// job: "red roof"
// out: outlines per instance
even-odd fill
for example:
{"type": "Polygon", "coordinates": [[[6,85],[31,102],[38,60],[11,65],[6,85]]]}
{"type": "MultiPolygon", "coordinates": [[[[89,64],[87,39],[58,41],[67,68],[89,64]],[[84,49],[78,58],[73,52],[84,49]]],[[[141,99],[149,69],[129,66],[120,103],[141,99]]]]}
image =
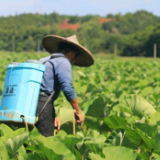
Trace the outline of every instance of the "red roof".
{"type": "Polygon", "coordinates": [[[109,18],[102,18],[104,19],[100,19],[99,22],[101,24],[105,22],[109,22],[113,20],[109,18]]]}
{"type": "Polygon", "coordinates": [[[80,25],[76,24],[70,24],[68,23],[69,19],[66,19],[63,23],[58,25],[58,28],[67,29],[71,29],[76,31],[77,29],[81,27],[80,25]]]}

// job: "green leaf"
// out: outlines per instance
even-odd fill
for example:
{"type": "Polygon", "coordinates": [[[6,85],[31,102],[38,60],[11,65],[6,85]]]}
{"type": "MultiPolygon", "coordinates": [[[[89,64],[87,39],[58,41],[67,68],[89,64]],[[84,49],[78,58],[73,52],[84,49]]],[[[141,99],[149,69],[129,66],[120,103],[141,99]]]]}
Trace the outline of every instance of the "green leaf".
{"type": "Polygon", "coordinates": [[[25,158],[27,159],[25,160],[46,160],[46,157],[38,155],[36,152],[31,152],[33,153],[28,153],[25,158]]]}
{"type": "Polygon", "coordinates": [[[68,122],[73,121],[73,109],[64,108],[60,108],[60,109],[58,116],[59,120],[60,118],[61,125],[62,125],[68,122]]]}
{"type": "Polygon", "coordinates": [[[11,153],[15,153],[27,139],[29,137],[29,133],[26,133],[19,135],[13,138],[9,138],[4,144],[5,144],[7,150],[11,153]]]}
{"type": "Polygon", "coordinates": [[[101,142],[105,142],[106,138],[104,135],[100,134],[100,132],[95,130],[88,130],[87,135],[85,136],[90,137],[96,141],[101,142]]]}
{"type": "Polygon", "coordinates": [[[135,126],[141,130],[141,131],[145,132],[148,136],[152,137],[153,135],[153,133],[155,133],[157,129],[158,125],[156,125],[149,123],[135,123],[134,126],[135,126]]]}
{"type": "Polygon", "coordinates": [[[85,119],[84,124],[88,127],[92,129],[94,129],[100,131],[111,131],[111,130],[105,122],[104,124],[104,118],[98,118],[90,116],[86,116],[85,119]]]}
{"type": "Polygon", "coordinates": [[[156,124],[156,123],[160,124],[160,112],[156,112],[152,114],[149,120],[150,123],[156,124]]]}
{"type": "Polygon", "coordinates": [[[153,135],[153,138],[148,136],[147,134],[136,127],[133,126],[133,129],[127,128],[126,129],[126,136],[136,144],[139,146],[140,146],[145,149],[151,152],[152,149],[154,153],[160,153],[160,144],[159,140],[160,134],[160,129],[158,126],[156,131],[153,135]]]}
{"type": "Polygon", "coordinates": [[[123,118],[116,116],[112,115],[114,116],[111,116],[107,118],[104,119],[104,123],[105,123],[111,128],[115,129],[120,128],[125,129],[128,124],[126,120],[123,118]]]}
{"type": "Polygon", "coordinates": [[[89,154],[91,158],[91,159],[95,160],[93,159],[98,160],[136,160],[137,156],[137,153],[133,153],[133,150],[125,147],[116,146],[114,147],[106,147],[103,149],[103,153],[105,156],[105,158],[101,158],[101,157],[96,155],[96,154],[91,153],[89,154]]]}
{"type": "Polygon", "coordinates": [[[136,160],[137,154],[138,153],[133,153],[133,150],[125,147],[116,146],[114,147],[107,147],[103,149],[103,152],[105,156],[105,159],[110,160],[136,160]]]}
{"type": "Polygon", "coordinates": [[[80,136],[76,135],[68,135],[64,136],[57,136],[53,137],[53,140],[59,141],[63,143],[69,148],[70,148],[76,144],[77,143],[82,141],[84,139],[80,136]]]}
{"type": "Polygon", "coordinates": [[[106,143],[112,144],[114,146],[121,146],[125,135],[125,132],[121,129],[117,129],[111,132],[109,137],[107,139],[106,143]]]}
{"type": "MultiPolygon", "coordinates": [[[[64,143],[56,139],[56,137],[49,137],[47,138],[42,136],[40,137],[32,140],[35,140],[37,145],[37,142],[39,146],[38,146],[44,153],[49,159],[53,157],[54,156],[50,156],[53,155],[58,158],[54,158],[56,159],[59,159],[66,157],[67,159],[74,160],[75,158],[74,154],[70,151],[64,143]]],[[[70,144],[72,143],[71,141],[70,144]]]]}
{"type": "Polygon", "coordinates": [[[62,146],[64,146],[63,143],[59,144],[61,143],[56,143],[50,140],[50,142],[47,146],[47,143],[43,143],[38,140],[38,142],[37,140],[38,146],[41,150],[43,154],[44,152],[44,154],[48,159],[49,160],[56,160],[54,159],[59,160],[66,160],[69,156],[70,155],[66,155],[66,149],[62,146]],[[61,151],[60,153],[60,149],[63,149],[65,150],[61,150],[61,151]],[[54,148],[57,147],[57,149],[54,148]],[[58,149],[58,154],[57,152],[58,149]],[[52,142],[52,146],[51,144],[52,142]]]}
{"type": "Polygon", "coordinates": [[[91,106],[88,108],[88,113],[87,111],[86,116],[90,116],[98,118],[102,118],[106,116],[105,113],[105,111],[104,111],[106,107],[107,104],[102,97],[101,98],[100,96],[96,98],[91,106]]]}
{"type": "Polygon", "coordinates": [[[142,97],[138,95],[126,95],[125,98],[128,105],[131,109],[134,115],[136,115],[140,117],[141,118],[143,117],[144,113],[149,117],[151,117],[152,114],[156,112],[156,111],[153,106],[142,97]]]}
{"type": "Polygon", "coordinates": [[[105,160],[105,158],[101,158],[101,156],[97,154],[95,154],[91,152],[90,154],[89,152],[90,159],[93,160],[105,160]]]}
{"type": "Polygon", "coordinates": [[[141,90],[139,94],[144,97],[146,97],[148,95],[153,93],[153,87],[147,86],[149,87],[145,87],[145,88],[141,90]]]}
{"type": "Polygon", "coordinates": [[[103,153],[102,152],[103,148],[111,145],[109,144],[103,143],[103,142],[89,141],[85,141],[84,143],[93,153],[98,154],[102,157],[104,158],[105,157],[103,153]]]}
{"type": "Polygon", "coordinates": [[[10,158],[6,149],[5,145],[0,142],[0,160],[10,160],[10,158]]]}
{"type": "Polygon", "coordinates": [[[5,124],[1,123],[0,124],[0,137],[4,135],[8,137],[10,137],[10,136],[13,132],[13,130],[5,124]]]}

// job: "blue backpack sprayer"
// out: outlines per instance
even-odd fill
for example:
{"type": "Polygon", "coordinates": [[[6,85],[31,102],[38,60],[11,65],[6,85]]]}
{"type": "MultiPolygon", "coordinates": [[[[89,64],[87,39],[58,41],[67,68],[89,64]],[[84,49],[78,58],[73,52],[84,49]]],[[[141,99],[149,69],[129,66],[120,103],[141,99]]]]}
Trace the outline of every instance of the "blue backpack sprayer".
{"type": "Polygon", "coordinates": [[[25,117],[26,122],[31,125],[34,125],[36,121],[36,112],[39,95],[40,89],[43,73],[45,70],[45,64],[44,66],[41,62],[34,60],[28,60],[24,63],[13,62],[8,65],[6,69],[6,74],[4,86],[2,96],[0,110],[0,122],[9,123],[9,122],[20,123],[24,123],[24,121],[23,117],[25,117]]]}

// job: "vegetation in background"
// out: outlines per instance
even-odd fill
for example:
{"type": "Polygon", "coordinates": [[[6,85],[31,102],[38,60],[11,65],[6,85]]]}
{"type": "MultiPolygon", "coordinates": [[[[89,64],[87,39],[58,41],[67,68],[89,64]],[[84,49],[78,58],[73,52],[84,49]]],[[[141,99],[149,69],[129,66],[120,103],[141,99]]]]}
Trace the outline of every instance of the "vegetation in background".
{"type": "Polygon", "coordinates": [[[0,17],[0,50],[17,52],[26,51],[43,51],[41,41],[44,36],[50,34],[55,34],[66,37],[71,35],[76,34],[80,43],[86,47],[94,53],[104,52],[105,53],[115,53],[115,46],[118,50],[117,54],[124,56],[144,56],[153,57],[153,46],[155,42],[157,45],[157,51],[159,52],[157,56],[160,56],[159,36],[160,32],[160,18],[146,11],[138,11],[132,14],[128,13],[122,16],[120,13],[115,15],[109,14],[106,17],[101,17],[97,15],[93,15],[79,16],[60,15],[57,13],[53,13],[48,15],[32,14],[23,14],[14,16],[4,17],[0,17]],[[67,23],[72,29],[63,29],[59,26],[63,26],[67,23]],[[104,18],[108,18],[108,22],[101,23],[104,18]]]}

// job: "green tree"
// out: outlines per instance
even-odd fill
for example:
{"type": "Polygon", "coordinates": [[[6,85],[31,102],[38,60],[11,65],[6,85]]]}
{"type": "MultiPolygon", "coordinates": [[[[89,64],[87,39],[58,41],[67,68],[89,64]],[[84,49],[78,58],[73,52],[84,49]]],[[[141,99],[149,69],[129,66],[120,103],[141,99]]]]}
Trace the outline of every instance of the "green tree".
{"type": "Polygon", "coordinates": [[[31,51],[35,50],[36,45],[35,41],[34,41],[32,36],[29,36],[25,41],[25,50],[27,51],[31,51]]]}

